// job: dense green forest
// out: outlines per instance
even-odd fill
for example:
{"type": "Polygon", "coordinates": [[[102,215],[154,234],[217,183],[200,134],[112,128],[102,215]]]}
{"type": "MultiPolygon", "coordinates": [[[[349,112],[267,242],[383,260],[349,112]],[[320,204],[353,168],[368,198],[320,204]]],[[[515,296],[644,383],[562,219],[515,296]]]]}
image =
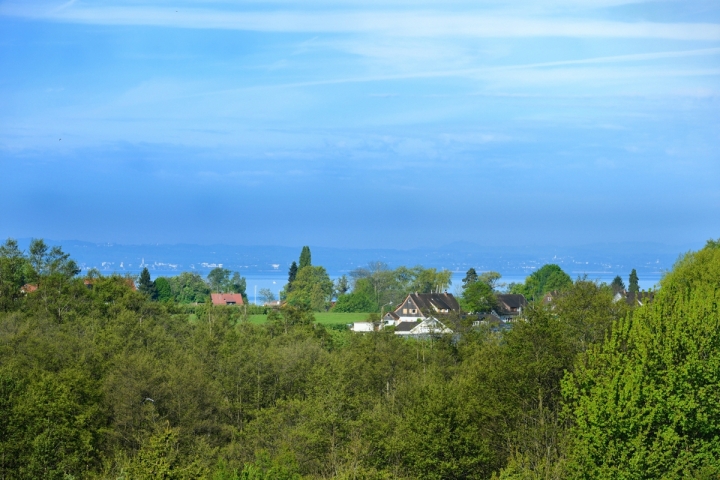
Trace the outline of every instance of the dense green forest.
{"type": "MultiPolygon", "coordinates": [[[[61,250],[35,241],[25,253],[10,239],[0,249],[0,478],[227,479],[404,479],[719,478],[720,469],[720,243],[711,241],[700,251],[684,255],[663,279],[653,301],[639,307],[613,301],[613,287],[581,279],[571,281],[551,268],[520,285],[532,299],[551,289],[557,292],[552,302],[533,301],[512,328],[473,327],[471,316],[454,315],[444,318],[455,334],[410,340],[386,331],[363,334],[327,329],[314,321],[314,302],[332,286],[315,287],[314,279],[325,280],[320,267],[312,267],[309,249],[296,273],[295,299],[291,285],[283,307],[270,313],[264,326],[248,323],[240,308],[199,304],[190,315],[181,302],[151,300],[162,289],[135,291],[125,277],[94,275],[90,283],[79,277],[77,265],[61,250]]],[[[369,268],[345,283],[343,295],[363,294],[375,310],[386,302],[376,281],[394,276],[369,268]]],[[[492,291],[496,278],[473,278],[470,271],[466,282],[478,291],[492,291]]],[[[442,278],[428,276],[427,285],[436,289],[442,278]]],[[[218,279],[232,285],[232,274],[218,279]]]]}

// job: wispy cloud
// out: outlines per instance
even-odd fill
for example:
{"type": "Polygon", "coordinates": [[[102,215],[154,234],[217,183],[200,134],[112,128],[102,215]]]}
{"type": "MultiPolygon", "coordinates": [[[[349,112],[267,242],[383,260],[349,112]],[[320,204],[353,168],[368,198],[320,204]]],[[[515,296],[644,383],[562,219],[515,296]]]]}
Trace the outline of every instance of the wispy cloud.
{"type": "Polygon", "coordinates": [[[111,25],[138,25],[183,28],[212,29],[226,29],[265,32],[360,34],[366,33],[414,37],[435,37],[439,36],[495,38],[522,37],[626,38],[720,41],[720,25],[711,23],[676,23],[628,22],[564,19],[525,18],[514,16],[496,16],[479,13],[450,13],[439,11],[372,11],[356,12],[318,11],[313,12],[291,11],[225,11],[196,8],[120,7],[116,6],[96,7],[67,3],[61,8],[13,3],[5,3],[0,8],[0,15],[51,21],[111,25]]]}

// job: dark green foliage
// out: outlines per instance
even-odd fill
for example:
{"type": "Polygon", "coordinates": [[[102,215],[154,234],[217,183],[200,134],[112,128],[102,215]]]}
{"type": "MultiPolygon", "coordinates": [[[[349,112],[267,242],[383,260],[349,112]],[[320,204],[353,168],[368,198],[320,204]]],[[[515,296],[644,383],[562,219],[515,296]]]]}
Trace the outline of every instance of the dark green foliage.
{"type": "Polygon", "coordinates": [[[619,275],[615,277],[610,285],[613,291],[613,293],[616,293],[623,292],[626,288],[624,283],[621,277],[619,275]]]}
{"type": "Polygon", "coordinates": [[[284,290],[288,293],[292,291],[292,286],[297,276],[298,268],[297,264],[293,261],[289,269],[288,276],[288,282],[284,290]]]}
{"type": "Polygon", "coordinates": [[[635,293],[639,292],[639,281],[636,270],[634,269],[630,272],[629,278],[629,282],[628,291],[631,293],[635,293]]]}
{"type": "Polygon", "coordinates": [[[151,298],[155,298],[155,287],[154,282],[152,282],[150,274],[146,266],[142,271],[139,278],[138,285],[138,291],[147,295],[151,298]]]}
{"type": "Polygon", "coordinates": [[[467,288],[469,285],[474,283],[478,281],[478,275],[475,269],[471,267],[466,273],[466,276],[462,279],[463,284],[463,288],[467,288]]]}
{"type": "Polygon", "coordinates": [[[298,269],[301,269],[312,265],[311,260],[311,254],[310,250],[308,246],[303,246],[300,256],[299,262],[298,269]]]}
{"type": "Polygon", "coordinates": [[[154,282],[156,293],[156,298],[158,301],[165,302],[173,300],[172,290],[170,282],[167,278],[163,277],[158,277],[154,282]]]}

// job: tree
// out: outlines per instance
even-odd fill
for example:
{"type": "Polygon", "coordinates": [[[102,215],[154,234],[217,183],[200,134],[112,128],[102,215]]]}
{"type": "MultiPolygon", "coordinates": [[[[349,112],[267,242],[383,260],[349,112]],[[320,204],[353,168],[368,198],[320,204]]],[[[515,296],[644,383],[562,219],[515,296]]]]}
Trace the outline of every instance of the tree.
{"type": "Polygon", "coordinates": [[[611,284],[612,291],[616,294],[625,290],[625,285],[621,277],[618,274],[613,280],[611,284]]]}
{"type": "Polygon", "coordinates": [[[13,308],[21,296],[21,287],[28,281],[31,272],[29,263],[21,251],[19,250],[17,241],[13,239],[7,239],[4,245],[0,246],[0,310],[9,310],[13,308]]]}
{"type": "Polygon", "coordinates": [[[292,291],[292,285],[295,280],[297,276],[298,269],[297,262],[293,261],[289,269],[288,276],[288,282],[286,287],[285,288],[286,292],[288,293],[292,291]]]}
{"type": "Polygon", "coordinates": [[[470,312],[489,312],[498,303],[491,287],[487,283],[478,281],[469,285],[464,289],[462,298],[463,310],[470,312]]]}
{"type": "Polygon", "coordinates": [[[463,285],[463,289],[467,288],[469,285],[474,283],[478,281],[478,275],[475,269],[471,267],[466,273],[466,276],[462,279],[463,285]]]}
{"type": "Polygon", "coordinates": [[[260,298],[263,303],[269,303],[275,301],[275,296],[271,289],[267,288],[261,288],[258,293],[260,298]]]}
{"type": "Polygon", "coordinates": [[[155,298],[155,289],[154,282],[151,281],[151,277],[147,267],[144,267],[140,275],[138,286],[138,290],[142,293],[146,294],[151,298],[155,298]]]}
{"type": "Polygon", "coordinates": [[[40,276],[46,276],[57,275],[64,278],[71,278],[78,274],[80,270],[75,261],[70,258],[69,254],[62,251],[61,247],[55,246],[48,250],[48,247],[42,239],[32,239],[29,248],[29,261],[34,271],[36,278],[40,276]]]}
{"type": "Polygon", "coordinates": [[[638,293],[639,291],[639,281],[636,270],[632,268],[632,270],[629,277],[629,284],[628,291],[631,293],[638,293]]]}
{"type": "Polygon", "coordinates": [[[299,261],[299,265],[298,268],[301,269],[308,266],[311,266],[311,253],[309,247],[310,246],[303,246],[300,257],[299,261]]]}
{"type": "Polygon", "coordinates": [[[479,275],[478,280],[489,285],[492,290],[495,290],[500,287],[500,288],[505,285],[497,283],[501,277],[500,273],[493,271],[487,271],[479,275]]]}
{"type": "Polygon", "coordinates": [[[319,266],[307,266],[299,270],[293,285],[292,291],[287,294],[287,300],[288,304],[298,306],[302,305],[315,311],[323,310],[331,298],[333,291],[333,284],[324,268],[319,266]]]}
{"type": "Polygon", "coordinates": [[[557,290],[562,290],[572,285],[572,280],[557,264],[547,264],[527,277],[524,284],[514,284],[511,286],[510,293],[517,293],[525,295],[529,300],[536,300],[542,297],[545,293],[557,290]]]}
{"type": "Polygon", "coordinates": [[[339,296],[333,307],[333,312],[344,312],[348,313],[361,312],[376,312],[377,306],[367,293],[362,291],[359,291],[339,296]]]}
{"type": "Polygon", "coordinates": [[[170,283],[167,278],[163,277],[159,277],[154,282],[155,286],[156,296],[157,300],[163,302],[172,301],[173,297],[172,291],[170,283]]]}
{"type": "Polygon", "coordinates": [[[661,281],[661,286],[653,302],[638,308],[614,325],[610,337],[581,356],[574,372],[563,381],[563,392],[574,421],[571,436],[573,440],[570,453],[570,478],[612,479],[617,478],[718,478],[720,472],[720,337],[720,249],[715,242],[709,242],[705,249],[685,255],[661,281]]]}
{"type": "Polygon", "coordinates": [[[225,290],[228,285],[230,277],[230,270],[219,267],[216,267],[210,271],[207,277],[208,282],[212,291],[220,293],[220,292],[225,290]]]}
{"type": "Polygon", "coordinates": [[[338,296],[338,297],[343,295],[347,293],[350,288],[350,285],[346,275],[343,275],[335,281],[335,290],[338,296]]]}

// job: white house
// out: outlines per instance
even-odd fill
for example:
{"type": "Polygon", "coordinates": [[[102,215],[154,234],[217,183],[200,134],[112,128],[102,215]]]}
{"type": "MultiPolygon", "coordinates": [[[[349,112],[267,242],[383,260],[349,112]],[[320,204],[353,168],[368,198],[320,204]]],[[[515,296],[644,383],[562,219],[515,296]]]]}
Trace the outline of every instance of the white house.
{"type": "Polygon", "coordinates": [[[451,329],[448,328],[435,318],[430,317],[419,321],[405,321],[401,322],[395,326],[395,334],[406,336],[423,336],[428,335],[453,333],[451,329]]]}

